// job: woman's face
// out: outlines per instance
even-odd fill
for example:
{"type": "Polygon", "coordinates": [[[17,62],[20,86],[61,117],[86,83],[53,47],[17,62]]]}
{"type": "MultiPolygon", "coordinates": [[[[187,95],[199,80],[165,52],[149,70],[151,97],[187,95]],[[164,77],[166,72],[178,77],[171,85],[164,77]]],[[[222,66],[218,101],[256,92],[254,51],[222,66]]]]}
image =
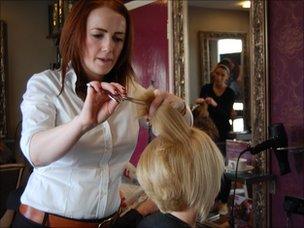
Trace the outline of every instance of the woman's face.
{"type": "Polygon", "coordinates": [[[226,84],[229,77],[227,71],[220,67],[218,67],[214,70],[213,75],[213,83],[218,86],[223,86],[221,87],[228,85],[226,84]]]}
{"type": "Polygon", "coordinates": [[[88,76],[92,80],[96,80],[101,81],[103,76],[110,72],[116,63],[118,59],[123,48],[126,32],[126,21],[124,17],[111,9],[106,7],[102,7],[94,10],[90,13],[87,20],[86,37],[85,42],[84,55],[82,60],[84,69],[88,76]]]}

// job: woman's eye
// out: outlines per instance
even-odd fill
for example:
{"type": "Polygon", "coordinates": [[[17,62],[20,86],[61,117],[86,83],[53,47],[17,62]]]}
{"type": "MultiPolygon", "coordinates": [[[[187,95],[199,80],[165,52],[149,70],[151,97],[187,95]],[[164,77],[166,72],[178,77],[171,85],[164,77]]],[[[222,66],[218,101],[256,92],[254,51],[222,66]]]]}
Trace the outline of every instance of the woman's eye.
{"type": "Polygon", "coordinates": [[[92,34],[93,37],[97,39],[103,38],[104,35],[102,34],[92,34]]]}
{"type": "Polygon", "coordinates": [[[123,42],[125,40],[123,38],[117,37],[113,37],[114,42],[123,42]]]}

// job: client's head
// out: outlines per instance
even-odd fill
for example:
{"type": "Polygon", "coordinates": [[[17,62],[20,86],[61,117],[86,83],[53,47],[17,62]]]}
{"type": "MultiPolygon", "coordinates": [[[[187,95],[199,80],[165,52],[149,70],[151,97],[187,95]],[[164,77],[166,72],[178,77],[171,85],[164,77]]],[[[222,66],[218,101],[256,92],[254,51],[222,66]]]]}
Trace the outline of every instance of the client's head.
{"type": "MultiPolygon", "coordinates": [[[[217,128],[213,121],[209,116],[208,108],[208,104],[204,101],[201,101],[192,111],[194,121],[193,124],[196,127],[208,134],[209,138],[210,136],[212,140],[217,141],[219,137],[218,129],[217,128]]],[[[196,100],[200,100],[199,99],[203,100],[204,99],[200,98],[196,100]]]]}
{"type": "MultiPolygon", "coordinates": [[[[184,211],[190,209],[194,209],[202,220],[206,218],[220,189],[220,182],[224,167],[223,157],[217,147],[207,134],[198,129],[190,127],[186,122],[181,114],[168,104],[162,104],[150,119],[153,130],[157,132],[158,136],[148,145],[141,156],[140,160],[137,167],[137,174],[139,182],[147,194],[157,205],[162,212],[167,213],[179,211],[184,211]]],[[[142,110],[141,114],[145,113],[142,110]]]]}

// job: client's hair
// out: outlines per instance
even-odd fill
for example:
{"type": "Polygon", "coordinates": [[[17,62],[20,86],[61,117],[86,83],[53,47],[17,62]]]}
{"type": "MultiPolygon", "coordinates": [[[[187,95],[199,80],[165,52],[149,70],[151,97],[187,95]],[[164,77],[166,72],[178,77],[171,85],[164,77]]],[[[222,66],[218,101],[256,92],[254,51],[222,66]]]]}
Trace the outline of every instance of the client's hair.
{"type": "Polygon", "coordinates": [[[193,109],[192,112],[194,121],[193,125],[203,131],[209,135],[214,142],[218,141],[219,137],[219,133],[217,128],[212,119],[210,118],[208,110],[208,105],[205,101],[203,102],[202,102],[193,109]]]}
{"type": "Polygon", "coordinates": [[[230,68],[226,65],[220,62],[221,63],[219,63],[214,67],[213,71],[214,71],[219,68],[221,68],[226,71],[228,76],[230,76],[230,68]]]}
{"type": "MultiPolygon", "coordinates": [[[[200,130],[189,126],[186,122],[182,115],[169,104],[162,103],[150,120],[153,129],[158,135],[146,148],[140,158],[137,168],[138,181],[145,191],[148,196],[154,201],[162,212],[167,213],[174,211],[182,211],[191,208],[196,210],[200,219],[204,220],[208,214],[220,189],[221,179],[224,169],[224,161],[222,156],[217,147],[207,134],[200,130]]],[[[153,91],[149,90],[140,98],[147,102],[147,107],[138,106],[139,116],[144,116],[148,114],[148,109],[154,97],[153,91]]]]}

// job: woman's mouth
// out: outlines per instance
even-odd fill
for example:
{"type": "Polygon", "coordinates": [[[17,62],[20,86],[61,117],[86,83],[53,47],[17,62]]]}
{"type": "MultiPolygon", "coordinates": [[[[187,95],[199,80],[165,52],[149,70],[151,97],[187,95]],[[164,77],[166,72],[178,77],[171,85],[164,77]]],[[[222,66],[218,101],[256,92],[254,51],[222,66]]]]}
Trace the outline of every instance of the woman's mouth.
{"type": "Polygon", "coordinates": [[[104,64],[111,64],[113,61],[113,59],[111,58],[97,58],[98,61],[104,64]]]}

